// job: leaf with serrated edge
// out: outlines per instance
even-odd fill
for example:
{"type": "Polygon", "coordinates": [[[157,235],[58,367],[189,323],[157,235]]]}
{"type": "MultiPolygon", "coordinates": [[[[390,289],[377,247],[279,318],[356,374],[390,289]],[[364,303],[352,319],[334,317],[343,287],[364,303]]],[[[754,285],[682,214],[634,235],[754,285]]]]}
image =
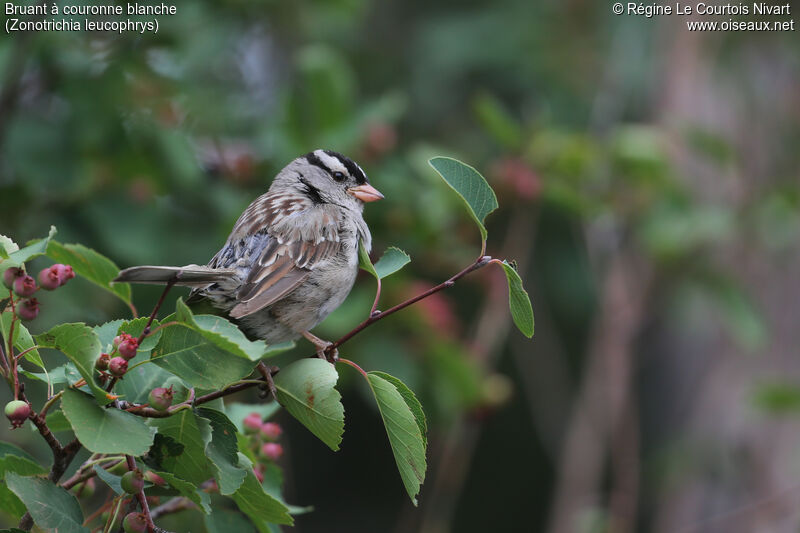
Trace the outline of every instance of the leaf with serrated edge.
{"type": "MultiPolygon", "coordinates": [[[[252,468],[248,468],[246,477],[241,486],[232,496],[239,509],[257,523],[261,521],[278,524],[293,525],[293,519],[290,515],[287,507],[276,499],[265,492],[253,473],[252,468]]],[[[240,461],[250,463],[244,456],[240,454],[240,461]]]]}
{"type": "Polygon", "coordinates": [[[215,472],[214,478],[216,479],[221,495],[229,495],[236,491],[241,485],[246,474],[245,470],[239,466],[238,455],[238,445],[236,437],[237,431],[235,425],[222,413],[208,408],[201,408],[197,410],[197,415],[211,422],[212,437],[205,450],[207,456],[211,462],[215,472]]]}
{"type": "Polygon", "coordinates": [[[498,207],[495,194],[482,175],[472,167],[458,160],[447,157],[434,157],[428,162],[445,181],[463,200],[471,216],[478,225],[484,243],[487,237],[487,232],[484,225],[485,217],[498,207]]]}
{"type": "Polygon", "coordinates": [[[120,269],[110,260],[94,250],[79,244],[63,244],[52,240],[47,247],[46,253],[54,262],[71,265],[76,274],[115,295],[129,305],[131,301],[131,288],[129,283],[110,283],[118,274],[120,269]]]}
{"type": "Polygon", "coordinates": [[[382,257],[374,264],[374,268],[379,278],[382,279],[400,270],[411,261],[410,255],[396,247],[389,247],[384,253],[382,257]]]}
{"type": "Polygon", "coordinates": [[[66,491],[47,479],[35,477],[22,477],[13,473],[8,473],[5,480],[8,488],[22,500],[37,525],[43,529],[60,533],[88,533],[89,530],[82,526],[84,518],[77,499],[66,491]]]}
{"type": "Polygon", "coordinates": [[[421,404],[409,387],[404,384],[401,380],[387,373],[372,370],[369,374],[378,376],[394,385],[411,411],[419,428],[423,441],[424,446],[427,448],[427,424],[425,415],[421,404]]]}
{"type": "Polygon", "coordinates": [[[502,265],[508,281],[509,297],[509,307],[514,322],[517,327],[523,334],[529,338],[533,337],[534,331],[534,316],[530,299],[522,284],[522,280],[516,270],[507,261],[503,261],[502,265]]]}
{"type": "Polygon", "coordinates": [[[60,324],[50,330],[35,337],[36,343],[42,347],[57,349],[66,355],[75,366],[88,385],[95,397],[102,405],[111,402],[106,392],[95,380],[95,363],[101,352],[100,342],[92,328],[81,323],[60,324]]]}
{"type": "Polygon", "coordinates": [[[0,235],[0,258],[8,258],[9,254],[19,250],[19,246],[10,238],[4,235],[0,235]]]}
{"type": "Polygon", "coordinates": [[[176,476],[170,472],[160,471],[153,471],[158,475],[168,484],[174,489],[181,493],[181,495],[187,498],[193,502],[206,514],[211,513],[210,498],[206,492],[199,491],[195,485],[176,476]]]}
{"type": "Polygon", "coordinates": [[[278,402],[291,414],[333,450],[338,451],[344,429],[344,410],[339,393],[334,387],[338,379],[338,374],[333,365],[321,359],[307,358],[295,362],[282,369],[274,378],[278,402]]]}
{"type": "Polygon", "coordinates": [[[427,467],[425,441],[420,430],[420,423],[403,396],[392,382],[385,379],[379,375],[371,372],[368,376],[368,381],[376,399],[387,433],[392,450],[404,485],[413,503],[417,505],[416,497],[424,480],[427,467]]]}
{"type": "Polygon", "coordinates": [[[57,231],[55,227],[51,226],[48,236],[43,239],[34,242],[25,247],[8,254],[8,258],[3,259],[0,263],[0,276],[9,268],[22,266],[26,262],[45,253],[48,244],[57,231]]]}
{"type": "Polygon", "coordinates": [[[66,389],[61,401],[62,409],[81,444],[94,453],[125,454],[137,456],[145,453],[153,443],[155,429],[148,426],[142,418],[117,409],[103,409],[89,396],[73,389],[66,389]]]}

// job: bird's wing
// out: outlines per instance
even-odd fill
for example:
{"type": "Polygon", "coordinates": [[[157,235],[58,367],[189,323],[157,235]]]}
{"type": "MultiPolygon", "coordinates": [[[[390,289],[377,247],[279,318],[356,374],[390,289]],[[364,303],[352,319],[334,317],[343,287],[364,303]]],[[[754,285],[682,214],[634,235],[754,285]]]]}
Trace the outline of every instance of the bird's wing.
{"type": "Polygon", "coordinates": [[[240,235],[251,235],[264,231],[268,238],[263,250],[254,261],[247,279],[243,283],[237,295],[238,304],[230,311],[230,317],[239,318],[252,314],[279,300],[301,284],[317,266],[335,256],[340,248],[338,224],[333,212],[314,207],[309,200],[303,197],[292,198],[293,208],[288,209],[286,196],[274,197],[267,195],[250,206],[240,220],[247,223],[247,227],[241,227],[238,221],[231,238],[240,235]],[[252,208],[254,216],[245,216],[252,208]]]}

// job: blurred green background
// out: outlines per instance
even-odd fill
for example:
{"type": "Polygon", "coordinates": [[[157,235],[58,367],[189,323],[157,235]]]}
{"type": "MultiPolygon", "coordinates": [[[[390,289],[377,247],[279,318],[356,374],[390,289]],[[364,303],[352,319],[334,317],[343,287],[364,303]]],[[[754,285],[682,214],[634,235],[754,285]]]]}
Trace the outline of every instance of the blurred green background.
{"type": "MultiPolygon", "coordinates": [[[[204,263],[219,249],[243,207],[267,188],[273,175],[294,157],[320,147],[343,152],[358,161],[387,199],[366,208],[376,254],[393,244],[409,252],[413,264],[385,283],[383,308],[441,281],[471,261],[479,251],[478,233],[455,197],[425,163],[433,154],[457,157],[481,170],[497,192],[500,209],[489,218],[489,255],[517,260],[536,313],[536,337],[527,341],[509,322],[504,275],[486,268],[453,288],[371,328],[346,346],[342,354],[369,370],[384,370],[403,379],[419,396],[430,420],[429,472],[416,509],[407,500],[376,411],[362,383],[346,368],[340,371],[347,421],[342,451],[333,454],[295,421],[281,417],[288,434],[285,473],[289,502],[315,506],[315,512],[298,517],[295,531],[401,532],[547,531],[551,532],[798,531],[799,511],[800,309],[800,44],[795,33],[689,33],[682,17],[615,17],[605,2],[357,0],[181,2],[173,17],[160,17],[158,34],[50,33],[4,35],[0,41],[0,232],[22,243],[57,225],[59,241],[84,243],[121,265],[204,263]]],[[[43,302],[34,333],[64,320],[97,323],[128,315],[127,308],[79,279],[43,302]]],[[[321,337],[338,338],[368,312],[375,285],[363,275],[345,305],[316,330],[321,337]]],[[[35,435],[3,429],[3,437],[48,456],[35,435]]],[[[203,530],[198,517],[187,512],[163,523],[174,530],[203,530]]],[[[159,290],[137,286],[134,297],[140,310],[150,309],[159,290]]]]}

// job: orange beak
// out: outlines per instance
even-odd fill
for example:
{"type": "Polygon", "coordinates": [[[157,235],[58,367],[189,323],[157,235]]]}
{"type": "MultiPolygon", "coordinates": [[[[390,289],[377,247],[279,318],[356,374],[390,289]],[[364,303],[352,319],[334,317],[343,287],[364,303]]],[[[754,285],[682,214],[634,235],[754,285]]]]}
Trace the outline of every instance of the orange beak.
{"type": "Polygon", "coordinates": [[[347,189],[347,193],[364,202],[373,202],[384,198],[384,195],[371,185],[367,184],[357,186],[347,189]]]}

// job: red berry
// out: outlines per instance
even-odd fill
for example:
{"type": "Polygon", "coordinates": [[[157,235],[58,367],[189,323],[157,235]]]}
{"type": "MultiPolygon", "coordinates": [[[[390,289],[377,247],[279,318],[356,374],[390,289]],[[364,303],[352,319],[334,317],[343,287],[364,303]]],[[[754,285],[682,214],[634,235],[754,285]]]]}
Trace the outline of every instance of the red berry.
{"type": "Polygon", "coordinates": [[[3,283],[7,289],[12,289],[14,282],[18,277],[24,276],[25,274],[24,270],[20,268],[12,267],[6,270],[3,274],[3,283]]]}
{"type": "Polygon", "coordinates": [[[13,290],[15,294],[22,297],[26,297],[32,295],[36,291],[37,287],[35,281],[31,276],[27,275],[23,275],[14,279],[13,286],[13,290]]]}
{"type": "Polygon", "coordinates": [[[253,472],[259,483],[263,483],[264,479],[264,474],[260,467],[260,466],[253,469],[253,472]]]}
{"type": "Polygon", "coordinates": [[[264,444],[261,448],[261,454],[271,460],[274,461],[281,457],[283,453],[283,449],[281,445],[277,443],[269,442],[264,444]]]}
{"type": "Polygon", "coordinates": [[[22,300],[17,304],[16,311],[18,317],[23,320],[33,320],[39,315],[39,306],[37,298],[31,298],[22,300]]]}
{"type": "Polygon", "coordinates": [[[125,333],[121,333],[113,339],[113,347],[117,347],[124,341],[131,338],[130,334],[125,333]]]}
{"type": "Polygon", "coordinates": [[[148,399],[149,405],[159,411],[165,411],[172,405],[173,397],[173,391],[172,387],[167,388],[161,387],[153,389],[150,393],[148,399]]]}
{"type": "Polygon", "coordinates": [[[271,440],[277,440],[282,433],[282,429],[277,423],[267,422],[262,424],[260,428],[261,433],[267,438],[271,440]]]}
{"type": "Polygon", "coordinates": [[[121,478],[120,483],[122,489],[129,494],[138,494],[144,487],[144,478],[143,473],[137,469],[125,473],[121,478]]]}
{"type": "Polygon", "coordinates": [[[113,376],[118,377],[122,377],[126,373],[128,366],[128,361],[121,357],[115,357],[110,360],[109,365],[109,371],[113,376]]]}
{"type": "Polygon", "coordinates": [[[101,353],[101,354],[96,361],[95,364],[96,369],[103,371],[107,370],[109,367],[110,358],[109,354],[105,353],[101,353]]]}
{"type": "Polygon", "coordinates": [[[57,270],[59,277],[61,286],[63,285],[70,279],[74,278],[75,274],[73,268],[69,265],[55,264],[57,265],[53,265],[57,270]]]}
{"type": "Polygon", "coordinates": [[[123,523],[123,528],[126,533],[142,533],[147,532],[148,528],[145,516],[143,513],[132,512],[125,516],[123,523]]]}
{"type": "Polygon", "coordinates": [[[57,270],[51,267],[41,270],[37,277],[40,286],[44,289],[50,291],[58,288],[61,284],[57,270]]]}
{"type": "Polygon", "coordinates": [[[250,433],[254,433],[259,431],[261,427],[262,423],[262,418],[260,414],[256,412],[252,412],[244,418],[242,423],[246,432],[250,433]]]}
{"type": "Polygon", "coordinates": [[[137,352],[138,346],[138,340],[133,338],[129,337],[119,344],[118,349],[119,355],[127,360],[129,360],[135,357],[137,352]]]}
{"type": "Polygon", "coordinates": [[[14,400],[7,403],[5,407],[5,414],[12,424],[12,428],[18,428],[22,426],[27,419],[31,412],[30,406],[27,402],[20,400],[14,400]]]}

